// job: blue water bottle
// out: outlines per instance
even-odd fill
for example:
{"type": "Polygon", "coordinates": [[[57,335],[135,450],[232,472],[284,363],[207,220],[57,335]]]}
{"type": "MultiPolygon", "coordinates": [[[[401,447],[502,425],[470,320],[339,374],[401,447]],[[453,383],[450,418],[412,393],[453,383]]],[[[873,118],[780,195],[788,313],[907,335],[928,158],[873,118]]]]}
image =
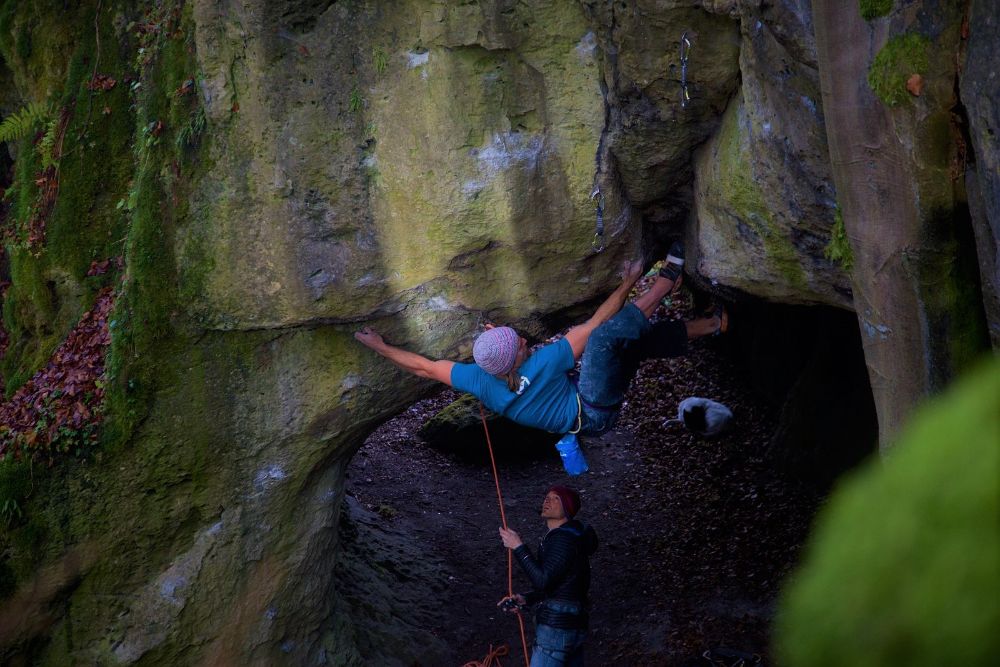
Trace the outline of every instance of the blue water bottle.
{"type": "Polygon", "coordinates": [[[572,433],[567,433],[561,440],[556,443],[556,447],[559,452],[563,462],[564,468],[569,475],[574,476],[579,475],[589,470],[589,467],[580,448],[576,435],[572,433]]]}

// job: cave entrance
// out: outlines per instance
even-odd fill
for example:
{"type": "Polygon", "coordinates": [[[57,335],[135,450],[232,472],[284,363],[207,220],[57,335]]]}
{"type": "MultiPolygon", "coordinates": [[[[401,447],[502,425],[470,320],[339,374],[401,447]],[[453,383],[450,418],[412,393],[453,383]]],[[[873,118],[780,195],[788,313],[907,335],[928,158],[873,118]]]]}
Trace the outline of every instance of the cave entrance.
{"type": "MultiPolygon", "coordinates": [[[[835,475],[875,449],[874,413],[854,317],[831,309],[746,304],[734,308],[732,336],[696,342],[687,357],[645,362],[633,384],[616,431],[583,441],[591,472],[577,479],[565,476],[554,448],[543,442],[526,443],[496,427],[492,429],[509,523],[534,548],[545,531],[537,512],[548,485],[561,482],[580,489],[584,505],[579,517],[594,526],[602,545],[593,558],[591,630],[586,651],[593,664],[674,664],[717,645],[765,653],[778,586],[796,560],[814,512],[835,475]],[[730,432],[711,441],[664,421],[676,414],[677,403],[691,394],[713,398],[733,407],[738,422],[730,432]],[[852,400],[858,404],[851,419],[844,418],[852,400]]],[[[517,623],[494,606],[506,591],[506,558],[496,530],[500,522],[481,426],[476,422],[459,437],[430,442],[418,432],[425,422],[459,396],[448,389],[405,409],[371,435],[348,467],[337,576],[339,615],[353,630],[359,656],[369,664],[459,664],[483,657],[491,644],[508,643],[514,652],[510,664],[520,664],[517,623]]],[[[528,589],[527,580],[515,570],[515,592],[528,589]]]]}

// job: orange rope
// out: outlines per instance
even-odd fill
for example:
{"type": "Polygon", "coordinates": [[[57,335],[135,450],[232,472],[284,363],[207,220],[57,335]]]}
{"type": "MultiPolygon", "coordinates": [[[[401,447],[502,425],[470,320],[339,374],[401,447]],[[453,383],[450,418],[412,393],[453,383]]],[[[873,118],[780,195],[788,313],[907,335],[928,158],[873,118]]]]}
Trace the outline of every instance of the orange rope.
{"type": "Polygon", "coordinates": [[[502,644],[495,649],[490,645],[489,653],[480,661],[473,660],[466,663],[461,667],[503,667],[499,659],[501,657],[509,655],[510,649],[506,644],[502,644]]]}
{"type": "MultiPolygon", "coordinates": [[[[480,402],[480,414],[486,438],[497,494],[502,524],[504,529],[508,528],[506,520],[503,499],[501,490],[490,436],[483,407],[480,402]]],[[[515,611],[518,620],[523,651],[526,667],[529,667],[530,657],[528,651],[523,617],[521,611],[515,611]]],[[[507,553],[508,596],[513,596],[512,575],[512,550],[508,548],[507,553]]],[[[482,667],[489,667],[490,663],[483,662],[482,667]]],[[[493,652],[491,646],[491,654],[487,655],[487,659],[491,658],[493,652]]]]}

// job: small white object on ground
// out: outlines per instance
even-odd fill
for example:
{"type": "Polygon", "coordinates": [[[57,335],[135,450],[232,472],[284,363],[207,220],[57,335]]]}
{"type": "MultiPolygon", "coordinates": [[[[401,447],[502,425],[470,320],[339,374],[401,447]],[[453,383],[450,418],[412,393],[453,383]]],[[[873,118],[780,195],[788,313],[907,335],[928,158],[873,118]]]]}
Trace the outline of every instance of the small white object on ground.
{"type": "Polygon", "coordinates": [[[674,420],[668,420],[664,423],[681,422],[692,432],[705,436],[714,436],[722,433],[728,428],[733,418],[733,413],[727,406],[714,400],[698,397],[689,397],[680,402],[678,409],[678,417],[674,420]],[[693,428],[685,419],[685,413],[698,411],[700,409],[704,411],[705,429],[693,428]]]}

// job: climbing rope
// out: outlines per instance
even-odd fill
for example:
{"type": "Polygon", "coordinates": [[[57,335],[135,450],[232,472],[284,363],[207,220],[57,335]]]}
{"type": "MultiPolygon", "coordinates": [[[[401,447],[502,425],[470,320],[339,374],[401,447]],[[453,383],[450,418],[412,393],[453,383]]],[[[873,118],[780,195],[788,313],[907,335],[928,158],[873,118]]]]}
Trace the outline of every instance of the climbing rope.
{"type": "Polygon", "coordinates": [[[591,200],[596,200],[595,208],[596,218],[596,230],[594,238],[592,242],[592,247],[596,253],[602,252],[605,247],[604,242],[604,215],[605,199],[598,185],[593,191],[590,196],[591,200]]]}
{"type": "Polygon", "coordinates": [[[502,667],[502,664],[498,658],[509,655],[510,649],[505,643],[494,649],[491,644],[488,654],[480,661],[473,660],[466,663],[461,667],[502,667]]]}
{"type": "Polygon", "coordinates": [[[680,41],[681,80],[681,104],[682,108],[686,108],[690,98],[687,80],[687,72],[688,58],[691,47],[691,42],[687,36],[686,30],[682,35],[680,41]]]}
{"type": "MultiPolygon", "coordinates": [[[[486,438],[496,489],[502,525],[506,531],[507,527],[503,500],[490,436],[486,420],[485,411],[480,403],[480,414],[486,438]]],[[[489,654],[481,661],[472,661],[467,663],[462,667],[491,667],[500,665],[499,657],[509,655],[509,647],[504,644],[494,649],[491,644],[489,654]]],[[[523,652],[526,667],[529,667],[530,659],[528,651],[523,617],[520,610],[515,610],[519,626],[523,652]]],[[[513,597],[512,570],[512,549],[507,549],[507,556],[508,597],[513,597]]]]}

